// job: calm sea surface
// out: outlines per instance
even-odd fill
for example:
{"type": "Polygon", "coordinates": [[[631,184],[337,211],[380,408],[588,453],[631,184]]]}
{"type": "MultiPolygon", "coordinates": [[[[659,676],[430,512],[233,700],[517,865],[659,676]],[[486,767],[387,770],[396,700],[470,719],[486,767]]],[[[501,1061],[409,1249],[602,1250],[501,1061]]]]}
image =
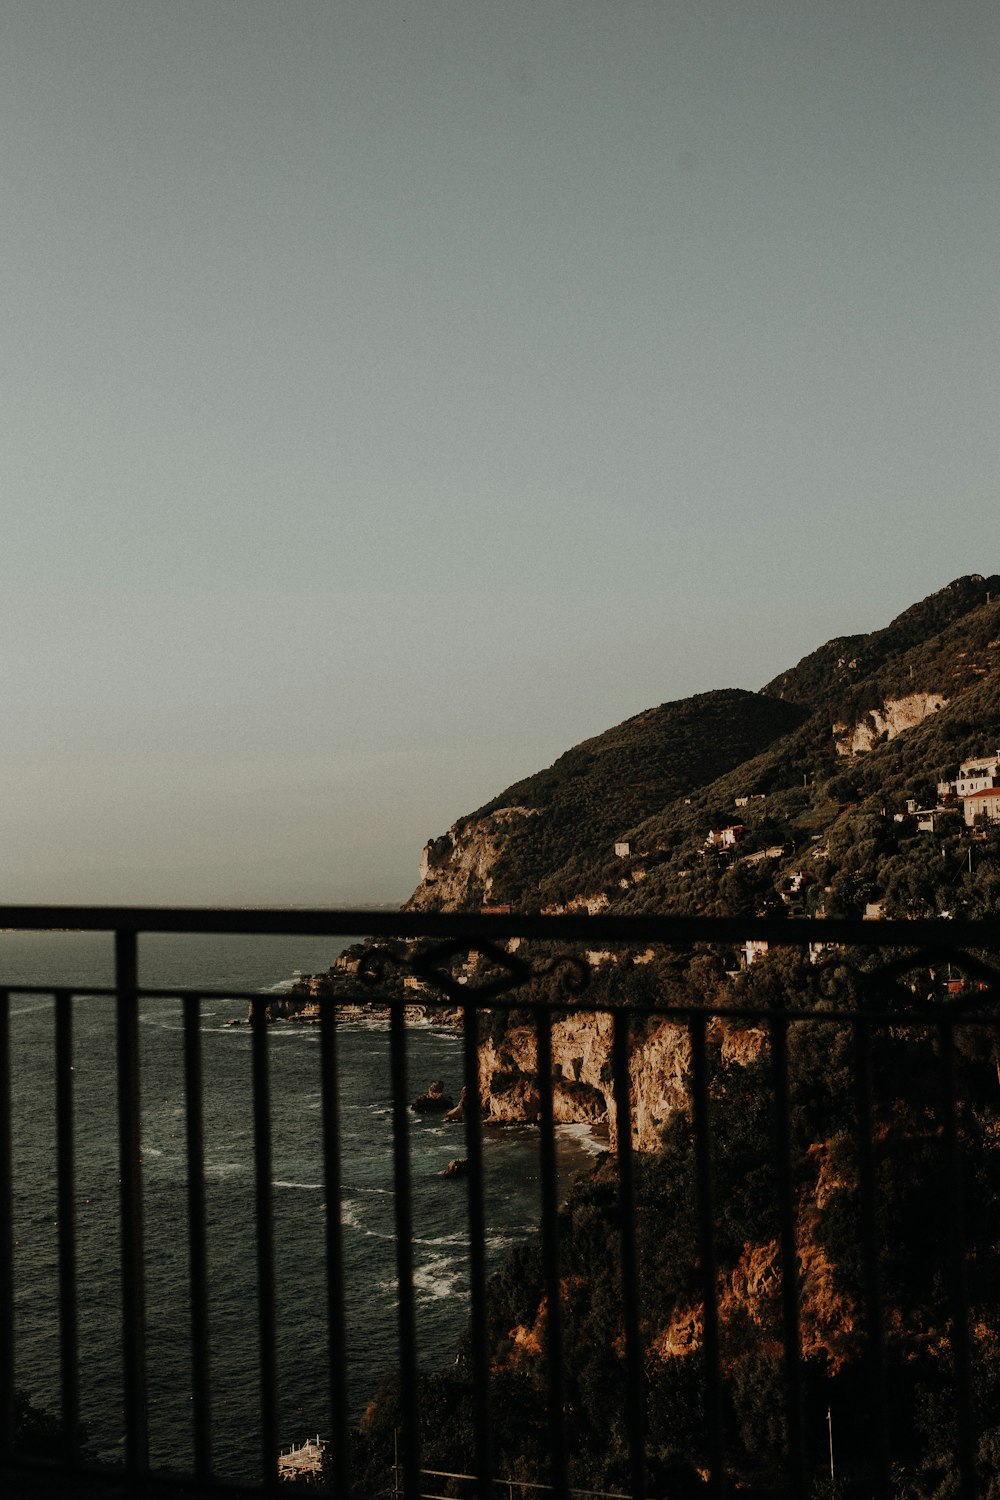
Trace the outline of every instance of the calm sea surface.
{"type": "MultiPolygon", "coordinates": [[[[86,987],[112,983],[112,939],[101,933],[0,933],[0,983],[69,985],[84,992],[74,1004],[74,1089],[82,1413],[91,1446],[107,1461],[123,1452],[114,1000],[85,995],[86,987]]],[[[234,1477],[255,1473],[259,1413],[255,1343],[255,1253],[249,1027],[226,1024],[246,1014],[245,1002],[221,998],[203,1003],[203,1038],[214,1449],[217,1472],[234,1477]]],[[[280,1435],[283,1446],[326,1429],[324,1204],[318,1028],[279,1023],[269,1033],[273,1111],[273,1164],[279,1332],[280,1435]]],[[[172,1466],[192,1464],[182,1042],[179,1001],[141,1002],[141,1093],[152,1462],[172,1466]]],[[[359,1413],[396,1359],[388,1034],[376,1024],[344,1024],[340,1042],[348,1353],[352,1406],[359,1413]]],[[[53,1003],[47,996],[12,995],[17,1381],[38,1403],[59,1410],[53,1003]]],[[[428,1369],[448,1363],[469,1315],[465,1184],[439,1176],[449,1159],[465,1154],[463,1127],[412,1115],[411,1133],[419,1354],[428,1369]]],[[[140,982],[148,986],[280,991],[296,969],[314,973],[328,966],[348,940],[150,935],[140,939],[140,982]]],[[[493,1265],[538,1224],[537,1133],[527,1128],[486,1131],[487,1234],[493,1265]]],[[[410,1029],[408,1092],[414,1096],[439,1076],[456,1098],[461,1084],[461,1044],[458,1035],[430,1025],[410,1029]]],[[[563,1126],[559,1144],[564,1180],[593,1161],[594,1147],[585,1132],[563,1126]]]]}

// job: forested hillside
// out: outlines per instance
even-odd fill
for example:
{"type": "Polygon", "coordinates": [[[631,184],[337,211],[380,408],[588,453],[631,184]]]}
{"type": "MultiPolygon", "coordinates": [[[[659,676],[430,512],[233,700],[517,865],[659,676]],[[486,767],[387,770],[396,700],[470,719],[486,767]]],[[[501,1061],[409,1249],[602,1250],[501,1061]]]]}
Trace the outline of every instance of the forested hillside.
{"type": "Polygon", "coordinates": [[[551,767],[510,787],[429,845],[428,875],[411,899],[414,906],[468,909],[498,903],[532,911],[588,899],[613,909],[743,914],[781,910],[781,886],[803,868],[808,876],[804,910],[855,916],[884,898],[888,915],[925,915],[959,906],[972,916],[991,909],[993,842],[977,850],[978,880],[962,881],[959,867],[969,864],[969,836],[958,811],[945,815],[930,834],[909,817],[896,821],[910,800],[922,809],[934,807],[937,782],[952,776],[960,760],[1000,747],[1000,576],[962,578],[909,609],[880,632],[834,639],[754,694],[729,689],[654,708],[566,752],[551,767]],[[705,846],[710,830],[739,825],[738,842],[720,854],[705,846]],[[945,849],[943,869],[927,871],[929,837],[945,849]]]}
{"type": "MultiPolygon", "coordinates": [[[[812,953],[781,945],[742,955],[725,946],[586,953],[589,982],[553,1023],[553,1092],[566,1110],[580,1094],[592,1120],[612,1117],[598,1015],[586,1031],[587,1006],[627,1009],[649,1494],[675,1500],[720,1492],[709,1483],[705,1299],[700,1253],[690,1030],[666,1006],[709,1017],[705,1029],[721,1411],[729,1491],[768,1500],[792,1494],[868,1500],[876,1491],[874,1456],[886,1441],[896,1500],[950,1500],[962,1493],[956,1399],[956,1265],[968,1281],[971,1453],[983,1495],[1000,1496],[1000,1047],[992,1030],[975,1023],[996,1003],[978,968],[955,1006],[964,957],[942,950],[905,959],[906,984],[890,990],[873,954],[826,943],[812,953]],[[806,1486],[786,1487],[789,1452],[778,1156],[790,1171],[806,1486]],[[861,1208],[862,1151],[870,1148],[887,1406],[884,1425],[875,1423],[861,1208]],[[875,996],[886,1014],[871,1026],[869,1147],[859,1146],[858,1019],[875,996]],[[787,1030],[787,1106],[778,1099],[773,1018],[799,1017],[787,1030]],[[972,1021],[947,1032],[953,1124],[943,1123],[944,1017],[961,1020],[965,1004],[972,1021]]],[[[414,906],[563,908],[675,914],[994,919],[1000,912],[1000,821],[968,821],[950,789],[962,760],[1000,754],[1000,578],[960,578],[875,633],[832,640],[754,694],[715,692],[647,712],[566,753],[550,769],[517,784],[429,845],[414,906]]],[[[630,1485],[617,1161],[612,1151],[560,1212],[560,1276],[571,1484],[621,1493],[630,1485]]],[[[548,1470],[547,1302],[540,1249],[534,1244],[511,1254],[489,1284],[490,1401],[497,1473],[512,1480],[544,1484],[548,1470]]],[[[537,1119],[536,1059],[516,1014],[493,1013],[480,1033],[481,1099],[485,1119],[537,1119]]],[[[469,1345],[461,1346],[452,1367],[420,1383],[422,1461],[431,1468],[468,1473],[473,1460],[469,1345]]],[[[391,1381],[361,1421],[354,1452],[365,1493],[386,1493],[399,1390],[391,1381]]],[[[549,963],[532,994],[561,1004],[557,966],[549,963]]],[[[443,1480],[445,1494],[465,1495],[460,1480],[443,1480]]]]}

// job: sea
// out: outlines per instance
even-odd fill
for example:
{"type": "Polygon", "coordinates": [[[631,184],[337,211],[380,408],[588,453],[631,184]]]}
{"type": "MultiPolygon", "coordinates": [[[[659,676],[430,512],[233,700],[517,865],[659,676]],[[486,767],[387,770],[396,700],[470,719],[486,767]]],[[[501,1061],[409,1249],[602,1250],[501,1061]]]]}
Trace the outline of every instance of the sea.
{"type": "MultiPolygon", "coordinates": [[[[75,1163],[81,1410],[89,1450],[106,1463],[124,1458],[114,999],[86,993],[114,982],[111,935],[74,932],[4,933],[0,933],[0,982],[11,989],[16,1383],[37,1405],[59,1413],[58,1232],[55,1166],[54,1001],[51,996],[16,993],[18,984],[73,988],[75,1163]]],[[[281,993],[301,973],[326,969],[350,939],[149,934],[139,938],[140,984],[211,991],[202,1011],[209,1277],[209,1333],[214,1469],[221,1478],[253,1478],[259,1471],[259,1422],[250,1033],[244,1000],[225,997],[227,990],[281,993]]],[[[279,1438],[283,1447],[326,1432],[328,1428],[324,1195],[320,1133],[322,1085],[318,1028],[281,1022],[269,1028],[278,1332],[279,1438]]],[[[181,1009],[178,999],[140,1000],[140,1082],[151,1464],[174,1471],[193,1466],[181,1009]]],[[[352,1415],[358,1417],[397,1362],[388,1030],[375,1018],[343,1023],[339,1033],[343,1187],[340,1208],[346,1267],[347,1357],[352,1415]]],[[[469,1317],[467,1202],[464,1181],[440,1175],[450,1159],[465,1155],[463,1126],[413,1113],[411,1127],[418,1357],[430,1371],[451,1364],[469,1317]]],[[[488,1251],[492,1270],[514,1246],[536,1235],[540,1209],[537,1131],[529,1126],[485,1130],[484,1158],[488,1251]]],[[[408,1031],[408,1091],[413,1098],[438,1077],[456,1099],[461,1088],[461,1038],[454,1031],[422,1022],[408,1031]]],[[[592,1167],[604,1144],[583,1127],[557,1127],[561,1189],[592,1167]]]]}

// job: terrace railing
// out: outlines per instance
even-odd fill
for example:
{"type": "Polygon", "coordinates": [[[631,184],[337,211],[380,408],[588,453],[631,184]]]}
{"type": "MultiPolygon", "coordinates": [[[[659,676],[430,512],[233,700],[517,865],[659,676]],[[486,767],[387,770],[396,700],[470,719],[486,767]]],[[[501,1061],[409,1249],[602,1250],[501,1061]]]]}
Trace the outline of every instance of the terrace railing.
{"type": "MultiPolygon", "coordinates": [[[[956,1493],[977,1494],[980,1436],[996,1419],[976,1409],[978,1344],[970,1328],[970,1308],[984,1302],[980,1276],[972,1293],[964,1139],[971,1106],[963,1097],[955,1043],[974,1034],[990,1068],[997,1039],[1000,927],[974,923],[455,914],[400,912],[24,907],[0,909],[0,929],[73,929],[114,933],[114,986],[0,986],[0,1406],[4,1414],[3,1475],[27,1493],[77,1493],[85,1485],[207,1493],[230,1490],[213,1466],[206,1210],[202,1010],[212,992],[143,987],[137,942],[141,933],[365,935],[369,945],[348,992],[318,997],[327,1301],[323,1312],[329,1440],[326,1482],[337,1495],[350,1495],[350,1397],[345,1349],[345,1264],[340,1217],[342,1133],[338,1110],[338,1041],[345,1004],[380,1003],[387,1019],[391,1082],[395,1260],[398,1300],[399,1436],[395,1467],[387,1460],[386,1485],[411,1500],[451,1478],[423,1468],[415,1303],[409,1095],[407,1090],[408,1006],[447,1010],[462,1032],[469,1273],[468,1371],[472,1417],[469,1470],[449,1493],[487,1498],[535,1484],[563,1497],[587,1488],[571,1465],[573,1436],[564,1354],[553,1035],[569,1012],[602,1015],[610,1038],[606,1076],[614,1155],[621,1321],[615,1346],[625,1392],[623,1477],[609,1488],[642,1498],[658,1490],[649,1442],[649,1328],[636,1232],[637,1151],[634,1112],[636,1046],[652,1027],[667,1023],[686,1035],[685,1119],[691,1145],[700,1333],[690,1354],[703,1370],[700,1482],[707,1493],[811,1494],[826,1474],[850,1493],[889,1496],[895,1481],[884,1270],[895,1227],[880,1213],[887,1125],[878,1099],[877,1050],[888,1038],[920,1037],[932,1059],[933,1085],[918,1106],[922,1127],[944,1166],[944,1199],[927,1248],[949,1300],[937,1361],[946,1372],[956,1493]],[[480,1055],[482,1016],[510,1014],[534,1030],[541,1199],[538,1228],[545,1307],[546,1472],[513,1481],[494,1467],[484,1176],[480,1055]],[[789,1057],[797,1037],[811,1027],[849,1039],[854,1140],[853,1195],[859,1255],[856,1318],[870,1436],[864,1463],[839,1480],[803,1414],[807,1382],[796,1148],[789,1057]],[[717,1247],[719,1152],[726,1098],[719,1088],[718,1034],[728,1028],[754,1030],[766,1064],[775,1128],[760,1150],[772,1154],[784,1441],[783,1474],[760,1477],[734,1467],[730,1375],[718,1308],[724,1280],[717,1247]],[[149,1463],[148,1371],[157,1354],[147,1346],[139,1028],[140,1001],[181,1004],[186,1152],[187,1311],[194,1464],[190,1474],[158,1475],[149,1463]],[[74,1012],[96,994],[113,999],[119,1196],[123,1464],[102,1466],[86,1459],[80,1442],[74,1012]],[[11,1000],[24,993],[53,996],[54,1172],[58,1205],[58,1408],[50,1452],[30,1455],[18,1448],[11,1089],[11,1000]],[[744,987],[616,1002],[613,966],[587,957],[615,952],[626,966],[639,953],[733,955],[749,940],[816,957],[829,974],[820,1002],[740,1000],[744,987]]],[[[249,1006],[256,1229],[252,1327],[259,1370],[258,1493],[278,1488],[278,1366],[269,997],[225,991],[249,1006]]]]}

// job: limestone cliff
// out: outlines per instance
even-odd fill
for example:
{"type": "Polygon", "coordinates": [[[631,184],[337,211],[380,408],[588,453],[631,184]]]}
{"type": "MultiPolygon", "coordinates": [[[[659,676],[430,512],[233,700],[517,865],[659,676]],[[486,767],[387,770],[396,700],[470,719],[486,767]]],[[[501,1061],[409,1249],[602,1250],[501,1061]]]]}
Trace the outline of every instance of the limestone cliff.
{"type": "Polygon", "coordinates": [[[871,708],[853,723],[836,722],[832,727],[837,753],[842,756],[869,752],[878,742],[891,740],[900,733],[919,724],[930,715],[945,707],[949,700],[938,692],[917,692],[898,699],[887,699],[881,706],[871,708]]]}
{"type": "MultiPolygon", "coordinates": [[[[726,689],[651,708],[568,750],[549,767],[514,784],[425,846],[409,910],[645,913],[768,916],[804,911],[855,917],[875,907],[891,915],[930,915],[944,907],[974,915],[978,886],[928,890],[925,843],[909,812],[966,756],[1000,740],[1000,579],[971,574],[913,606],[880,632],[831,640],[757,694],[726,689]],[[712,836],[732,824],[735,839],[723,848],[712,836]]],[[[616,1124],[609,1062],[610,1021],[586,1010],[586,994],[553,1028],[554,1108],[560,1121],[616,1124]]],[[[665,1122],[685,1103],[688,1065],[685,1036],[666,1025],[637,1034],[631,1063],[636,1145],[654,1150],[665,1122]]],[[[497,1122],[533,1120],[539,1107],[533,1033],[497,1017],[481,1058],[481,1095],[486,1118],[497,1122]]],[[[636,970],[638,956],[612,952],[596,940],[568,956],[587,965],[596,1004],[661,1003],[670,974],[636,970]]],[[[475,993],[478,958],[470,954],[453,976],[475,993]]],[[[968,851],[956,842],[948,857],[961,870],[968,851]]],[[[732,1035],[722,1046],[747,1047],[747,1037],[732,1035]]]]}
{"type": "Polygon", "coordinates": [[[457,825],[440,837],[429,841],[421,852],[420,883],[406,904],[406,909],[418,910],[446,908],[461,909],[476,909],[489,901],[493,885],[493,870],[513,826],[525,819],[539,818],[539,809],[512,806],[497,809],[479,818],[469,820],[461,830],[457,825]]]}
{"type": "MultiPolygon", "coordinates": [[[[607,1124],[613,1149],[617,1140],[617,1119],[611,1063],[612,1019],[610,1015],[589,1013],[582,1008],[553,1023],[552,1034],[554,1116],[557,1123],[607,1124]]],[[[661,1129],[674,1112],[687,1107],[690,1047],[686,1028],[665,1022],[653,1025],[630,1050],[629,1073],[633,1144],[637,1150],[654,1151],[659,1145],[661,1129]]],[[[536,1041],[533,1026],[520,1024],[509,1027],[498,1039],[487,1040],[480,1047],[480,1088],[484,1119],[495,1124],[534,1122],[539,1112],[536,1041]]]]}

